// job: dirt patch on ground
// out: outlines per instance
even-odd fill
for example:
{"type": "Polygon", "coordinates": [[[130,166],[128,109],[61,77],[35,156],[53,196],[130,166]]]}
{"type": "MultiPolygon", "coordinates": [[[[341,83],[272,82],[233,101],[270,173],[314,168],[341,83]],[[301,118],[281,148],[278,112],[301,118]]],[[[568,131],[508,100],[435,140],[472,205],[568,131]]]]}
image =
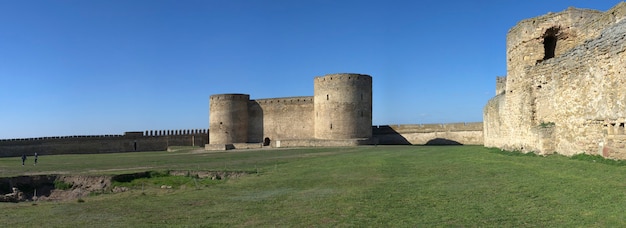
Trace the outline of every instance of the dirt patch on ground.
{"type": "Polygon", "coordinates": [[[109,189],[111,185],[111,176],[78,176],[56,175],[34,175],[32,176],[20,176],[16,177],[0,178],[0,201],[5,202],[15,202],[33,200],[56,200],[77,199],[88,195],[93,192],[103,192],[109,189]]]}
{"type": "MultiPolygon", "coordinates": [[[[127,188],[112,187],[112,182],[116,181],[121,182],[129,182],[135,179],[142,178],[150,178],[151,171],[115,175],[40,175],[9,177],[0,178],[0,202],[16,202],[40,200],[51,201],[56,201],[78,199],[85,197],[93,193],[116,193],[126,191],[127,188]]],[[[198,178],[210,178],[214,180],[220,180],[230,178],[237,178],[249,174],[249,172],[235,171],[169,171],[168,175],[181,176],[188,176],[198,178]]]]}
{"type": "Polygon", "coordinates": [[[205,178],[210,178],[214,180],[219,180],[229,178],[235,178],[250,174],[249,172],[237,171],[178,171],[174,170],[169,172],[170,175],[179,176],[191,176],[200,178],[204,179],[205,178]]]}
{"type": "Polygon", "coordinates": [[[54,189],[48,197],[37,197],[41,200],[59,200],[74,199],[81,198],[87,196],[91,193],[103,193],[111,187],[111,176],[60,176],[57,181],[71,185],[70,189],[54,189]]]}

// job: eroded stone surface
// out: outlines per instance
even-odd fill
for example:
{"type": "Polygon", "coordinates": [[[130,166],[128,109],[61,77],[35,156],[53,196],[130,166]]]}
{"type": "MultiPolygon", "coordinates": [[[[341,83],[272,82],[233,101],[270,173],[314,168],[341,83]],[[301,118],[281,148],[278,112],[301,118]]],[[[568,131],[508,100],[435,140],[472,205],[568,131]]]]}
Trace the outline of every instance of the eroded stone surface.
{"type": "Polygon", "coordinates": [[[626,158],[626,135],[624,129],[626,118],[626,53],[626,19],[626,3],[621,3],[606,12],[591,10],[570,8],[564,11],[524,20],[510,30],[507,36],[507,79],[500,77],[497,81],[496,96],[489,101],[484,109],[484,146],[546,154],[555,152],[566,155],[582,153],[602,155],[606,157],[622,159],[626,158]]]}

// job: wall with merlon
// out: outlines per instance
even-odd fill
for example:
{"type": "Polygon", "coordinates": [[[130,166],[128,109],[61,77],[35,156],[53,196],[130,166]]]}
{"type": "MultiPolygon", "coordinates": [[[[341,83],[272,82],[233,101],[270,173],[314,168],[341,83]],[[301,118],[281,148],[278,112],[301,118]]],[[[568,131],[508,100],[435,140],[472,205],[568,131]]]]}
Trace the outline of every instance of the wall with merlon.
{"type": "Polygon", "coordinates": [[[49,137],[45,137],[21,139],[6,139],[0,140],[0,157],[5,157],[20,156],[23,154],[30,156],[36,153],[41,155],[72,154],[109,153],[144,151],[164,151],[170,146],[203,146],[208,143],[208,129],[195,129],[193,130],[164,130],[140,132],[128,132],[123,135],[72,136],[49,137]]]}
{"type": "MultiPolygon", "coordinates": [[[[150,130],[142,132],[128,132],[123,135],[89,135],[48,137],[13,139],[0,139],[0,157],[16,157],[25,154],[31,157],[35,152],[41,155],[109,153],[144,151],[164,151],[170,146],[195,146],[202,147],[209,142],[209,129],[200,129],[184,130],[150,130]],[[135,151],[135,142],[137,147],[135,151]]],[[[274,147],[330,146],[352,146],[368,144],[413,144],[417,145],[428,144],[451,144],[478,145],[482,144],[482,123],[452,123],[450,124],[418,124],[396,125],[381,125],[372,127],[373,139],[333,140],[323,140],[294,138],[278,132],[268,132],[269,136],[274,134],[282,136],[279,140],[271,142],[274,147]],[[277,141],[282,144],[276,146],[277,141]]],[[[264,99],[251,101],[251,103],[257,103],[279,116],[281,107],[294,105],[301,106],[296,109],[313,109],[312,97],[291,97],[289,98],[280,98],[282,105],[276,105],[278,99],[264,99]],[[301,108],[305,105],[309,108],[301,108]]],[[[239,148],[259,148],[261,144],[232,144],[239,148]]],[[[308,117],[308,128],[313,128],[312,117],[308,117]]],[[[283,131],[299,131],[293,127],[286,127],[283,131]]],[[[311,129],[307,129],[308,134],[313,134],[311,129]]]]}
{"type": "Polygon", "coordinates": [[[302,96],[249,100],[249,94],[218,94],[210,96],[210,139],[209,144],[221,144],[216,146],[206,146],[207,150],[227,148],[231,145],[243,145],[247,143],[261,143],[266,146],[271,146],[274,140],[330,139],[358,139],[371,137],[372,113],[372,77],[368,75],[348,73],[341,73],[337,74],[330,74],[314,78],[314,96],[302,96]]]}

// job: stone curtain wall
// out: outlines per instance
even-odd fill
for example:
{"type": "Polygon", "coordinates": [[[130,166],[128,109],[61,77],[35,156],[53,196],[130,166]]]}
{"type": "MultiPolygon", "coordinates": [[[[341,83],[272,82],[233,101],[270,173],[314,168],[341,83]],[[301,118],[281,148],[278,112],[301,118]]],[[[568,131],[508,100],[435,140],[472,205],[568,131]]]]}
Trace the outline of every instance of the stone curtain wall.
{"type": "Polygon", "coordinates": [[[483,123],[479,122],[473,123],[462,123],[440,124],[426,124],[404,125],[385,125],[373,126],[372,131],[374,138],[378,140],[378,144],[387,145],[483,145],[483,123]]]}
{"type": "Polygon", "coordinates": [[[364,74],[339,73],[326,75],[314,78],[314,96],[291,97],[249,100],[249,94],[219,94],[210,96],[210,142],[205,148],[209,150],[220,150],[245,147],[242,143],[256,144],[261,143],[265,146],[274,146],[273,142],[279,140],[289,140],[290,145],[295,145],[300,142],[307,145],[320,143],[316,140],[336,140],[367,139],[371,138],[372,112],[372,77],[364,74]]]}
{"type": "MultiPolygon", "coordinates": [[[[17,139],[6,139],[0,140],[0,157],[16,157],[24,154],[31,156],[36,152],[41,155],[72,154],[112,153],[125,152],[134,152],[135,141],[137,146],[137,151],[164,151],[170,146],[203,146],[209,142],[209,129],[194,129],[192,130],[150,130],[143,132],[129,132],[124,135],[70,136],[17,139]]],[[[426,144],[435,145],[482,145],[482,123],[457,123],[455,124],[381,125],[372,127],[373,140],[327,140],[305,139],[287,139],[277,140],[281,142],[280,147],[305,146],[353,146],[370,144],[397,145],[422,145],[426,144]]],[[[308,105],[312,109],[313,103],[309,101],[310,97],[294,97],[281,99],[281,103],[285,100],[294,99],[294,105],[308,105]],[[300,98],[300,103],[296,102],[300,98]]],[[[235,148],[260,148],[260,142],[254,145],[247,143],[235,143],[235,148]]],[[[272,144],[277,142],[273,139],[272,144]]]]}
{"type": "Polygon", "coordinates": [[[278,139],[290,139],[313,138],[314,128],[313,107],[313,96],[306,97],[294,97],[263,99],[251,100],[248,105],[249,116],[248,143],[258,143],[263,142],[267,137],[270,141],[278,139]]]}
{"type": "Polygon", "coordinates": [[[195,129],[193,130],[154,130],[143,132],[130,132],[124,135],[77,136],[49,137],[18,139],[8,139],[0,140],[0,157],[4,157],[21,156],[23,153],[31,157],[35,152],[41,155],[69,154],[109,153],[143,151],[164,151],[170,146],[204,146],[208,141],[208,129],[195,129]]]}
{"type": "Polygon", "coordinates": [[[626,158],[626,149],[622,147],[622,140],[608,134],[610,128],[622,124],[626,116],[626,71],[626,19],[626,3],[621,3],[605,13],[589,10],[569,9],[563,12],[525,20],[512,29],[507,37],[507,78],[505,91],[488,102],[484,110],[485,146],[545,154],[556,152],[566,155],[581,153],[598,154],[614,158],[626,158]],[[556,36],[556,45],[553,58],[546,58],[546,36],[556,36]]]}

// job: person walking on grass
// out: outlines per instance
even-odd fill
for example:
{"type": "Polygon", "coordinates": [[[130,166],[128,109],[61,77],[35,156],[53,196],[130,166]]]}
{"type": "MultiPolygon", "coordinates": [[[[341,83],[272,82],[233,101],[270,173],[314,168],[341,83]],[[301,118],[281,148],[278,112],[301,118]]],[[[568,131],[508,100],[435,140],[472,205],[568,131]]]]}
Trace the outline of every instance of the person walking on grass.
{"type": "Polygon", "coordinates": [[[28,157],[24,154],[23,153],[21,159],[22,157],[22,166],[24,166],[25,161],[27,158],[28,157]]]}
{"type": "Polygon", "coordinates": [[[38,160],[38,154],[36,151],[34,154],[34,165],[36,165],[38,160]]]}

